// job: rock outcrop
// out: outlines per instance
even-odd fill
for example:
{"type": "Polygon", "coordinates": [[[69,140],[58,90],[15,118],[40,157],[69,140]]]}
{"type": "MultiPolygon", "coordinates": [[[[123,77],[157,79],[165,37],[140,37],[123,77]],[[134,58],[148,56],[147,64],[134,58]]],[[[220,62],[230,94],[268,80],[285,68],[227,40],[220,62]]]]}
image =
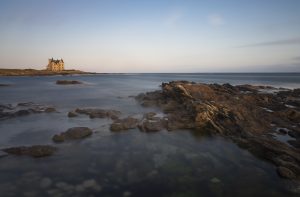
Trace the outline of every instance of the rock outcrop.
{"type": "Polygon", "coordinates": [[[166,115],[162,122],[145,122],[141,130],[159,130],[163,127],[169,130],[182,129],[193,129],[199,132],[208,132],[219,135],[225,136],[230,138],[240,146],[246,148],[257,156],[268,160],[274,163],[278,168],[279,175],[285,178],[296,179],[300,179],[300,152],[299,148],[300,140],[300,89],[290,90],[272,88],[274,87],[244,85],[234,86],[227,84],[203,84],[184,81],[174,81],[176,82],[162,83],[162,91],[156,91],[138,95],[136,98],[144,107],[158,106],[166,115]],[[286,128],[286,134],[281,132],[281,135],[288,135],[294,138],[293,142],[285,143],[278,140],[274,137],[280,132],[277,128],[286,128]]]}

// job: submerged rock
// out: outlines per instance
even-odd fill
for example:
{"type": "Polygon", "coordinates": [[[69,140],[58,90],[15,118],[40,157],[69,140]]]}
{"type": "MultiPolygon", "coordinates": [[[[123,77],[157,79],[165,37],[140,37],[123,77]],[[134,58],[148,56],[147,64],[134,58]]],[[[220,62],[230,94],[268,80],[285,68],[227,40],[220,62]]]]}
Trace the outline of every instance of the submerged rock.
{"type": "Polygon", "coordinates": [[[43,157],[52,155],[58,149],[54,147],[49,145],[35,145],[33,146],[28,146],[30,147],[23,146],[19,147],[15,147],[3,149],[3,151],[9,153],[9,154],[20,155],[25,155],[33,157],[43,157]]]}
{"type": "Polygon", "coordinates": [[[74,80],[57,80],[56,83],[58,85],[69,85],[82,84],[82,82],[74,80]]]}
{"type": "Polygon", "coordinates": [[[63,142],[67,140],[73,140],[85,138],[93,134],[92,130],[87,127],[73,127],[75,128],[71,128],[66,131],[59,134],[54,135],[52,139],[55,142],[63,142]]]}

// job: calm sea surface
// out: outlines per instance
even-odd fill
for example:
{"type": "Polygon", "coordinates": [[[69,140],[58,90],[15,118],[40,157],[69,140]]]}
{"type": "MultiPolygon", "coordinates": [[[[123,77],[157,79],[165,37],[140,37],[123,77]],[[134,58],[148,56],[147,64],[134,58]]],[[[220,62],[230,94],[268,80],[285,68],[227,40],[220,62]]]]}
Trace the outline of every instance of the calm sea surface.
{"type": "Polygon", "coordinates": [[[82,107],[113,109],[121,111],[124,117],[131,115],[139,115],[151,111],[159,112],[159,109],[143,108],[131,97],[143,92],[158,90],[161,83],[176,80],[184,80],[207,83],[219,83],[269,85],[277,87],[294,88],[300,88],[300,73],[295,74],[121,74],[111,74],[80,76],[18,77],[0,77],[0,84],[12,84],[7,87],[0,87],[0,104],[16,104],[22,102],[30,102],[54,106],[59,113],[38,114],[0,121],[0,148],[23,145],[44,144],[52,144],[51,137],[55,134],[76,126],[88,126],[96,132],[90,137],[82,140],[58,144],[59,151],[51,157],[36,159],[25,157],[8,156],[0,158],[0,196],[127,196],[152,196],[192,197],[200,196],[297,196],[288,191],[287,187],[292,187],[292,183],[279,178],[273,165],[259,159],[230,141],[220,137],[207,136],[187,130],[182,130],[169,132],[143,133],[134,129],[126,132],[114,133],[109,131],[110,119],[90,119],[86,116],[69,119],[66,112],[82,107]],[[60,86],[55,84],[56,80],[62,79],[83,81],[83,85],[60,86]]]}

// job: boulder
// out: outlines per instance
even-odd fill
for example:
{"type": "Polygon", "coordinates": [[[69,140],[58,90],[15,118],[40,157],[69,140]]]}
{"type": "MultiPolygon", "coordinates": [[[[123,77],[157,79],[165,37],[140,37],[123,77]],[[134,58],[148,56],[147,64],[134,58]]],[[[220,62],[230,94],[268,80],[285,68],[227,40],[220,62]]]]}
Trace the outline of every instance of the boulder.
{"type": "Polygon", "coordinates": [[[66,131],[59,134],[54,135],[52,139],[55,142],[63,142],[67,140],[72,140],[81,139],[85,138],[93,134],[92,130],[87,127],[73,127],[75,128],[71,128],[66,131]]]}

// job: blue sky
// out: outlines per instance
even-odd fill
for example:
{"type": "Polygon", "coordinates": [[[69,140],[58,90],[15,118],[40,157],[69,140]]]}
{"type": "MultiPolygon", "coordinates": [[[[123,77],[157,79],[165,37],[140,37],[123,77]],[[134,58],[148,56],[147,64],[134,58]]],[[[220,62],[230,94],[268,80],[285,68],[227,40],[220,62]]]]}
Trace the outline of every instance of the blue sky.
{"type": "Polygon", "coordinates": [[[111,0],[42,0],[1,0],[0,5],[0,68],[34,68],[41,69],[46,66],[48,58],[64,58],[67,68],[101,72],[282,72],[300,72],[300,0],[294,0],[208,0],[204,1],[196,0],[153,0],[149,1],[111,0]]]}

